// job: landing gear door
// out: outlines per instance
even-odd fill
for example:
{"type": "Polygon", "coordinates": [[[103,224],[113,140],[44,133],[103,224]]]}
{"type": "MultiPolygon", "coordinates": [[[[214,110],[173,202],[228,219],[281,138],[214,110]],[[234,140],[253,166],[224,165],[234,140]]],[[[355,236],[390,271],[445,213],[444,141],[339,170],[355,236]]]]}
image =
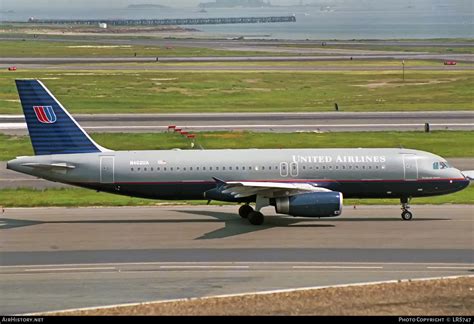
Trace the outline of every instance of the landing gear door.
{"type": "Polygon", "coordinates": [[[418,178],[418,172],[417,159],[416,155],[412,154],[404,154],[403,157],[404,172],[404,176],[405,180],[417,180],[418,178]]]}
{"type": "Polygon", "coordinates": [[[114,156],[101,156],[100,159],[100,182],[103,183],[114,183],[114,156]]]}

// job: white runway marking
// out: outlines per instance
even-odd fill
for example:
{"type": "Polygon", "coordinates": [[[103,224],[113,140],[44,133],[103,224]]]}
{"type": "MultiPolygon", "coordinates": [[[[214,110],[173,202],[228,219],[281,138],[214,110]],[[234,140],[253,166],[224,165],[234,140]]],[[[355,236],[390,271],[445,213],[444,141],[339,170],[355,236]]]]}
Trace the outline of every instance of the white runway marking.
{"type": "Polygon", "coordinates": [[[460,269],[458,270],[467,269],[472,269],[474,266],[429,266],[426,268],[431,269],[454,269],[452,270],[460,269]]]}
{"type": "Polygon", "coordinates": [[[161,266],[158,268],[163,269],[248,269],[251,267],[249,266],[239,266],[209,265],[170,265],[168,266],[161,266]]]}
{"type": "Polygon", "coordinates": [[[381,266],[314,266],[311,265],[307,266],[294,266],[291,268],[296,269],[383,269],[383,267],[381,266]]]}
{"type": "Polygon", "coordinates": [[[114,267],[92,267],[72,268],[56,268],[50,267],[52,268],[46,268],[24,269],[25,272],[45,272],[64,271],[73,271],[92,270],[116,270],[116,268],[114,267]]]}

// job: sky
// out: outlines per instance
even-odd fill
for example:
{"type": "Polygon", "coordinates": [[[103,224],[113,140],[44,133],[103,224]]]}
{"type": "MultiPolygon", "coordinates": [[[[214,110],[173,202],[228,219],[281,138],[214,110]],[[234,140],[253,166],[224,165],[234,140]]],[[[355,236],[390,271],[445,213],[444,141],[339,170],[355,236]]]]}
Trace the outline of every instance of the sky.
{"type": "MultiPolygon", "coordinates": [[[[88,6],[92,8],[123,8],[130,4],[144,4],[142,3],[151,4],[159,4],[174,7],[189,7],[187,6],[196,7],[201,2],[212,2],[215,0],[101,0],[103,1],[97,0],[0,0],[0,8],[5,9],[26,8],[30,8],[34,7],[37,8],[49,6],[75,8],[88,6]]],[[[270,0],[271,3],[275,5],[281,5],[298,4],[301,0],[270,0]]],[[[321,1],[322,0],[302,0],[305,3],[321,1]]],[[[334,1],[342,1],[340,0],[324,0],[325,2],[334,1]]]]}
{"type": "MultiPolygon", "coordinates": [[[[82,8],[86,7],[95,8],[124,8],[131,4],[157,4],[166,5],[172,7],[195,7],[201,2],[212,2],[215,0],[0,0],[0,9],[6,10],[42,8],[52,7],[59,8],[82,8]]],[[[463,7],[472,0],[269,0],[274,5],[296,5],[301,2],[305,4],[310,3],[319,3],[326,4],[330,3],[339,4],[351,5],[357,8],[362,5],[373,5],[382,6],[389,3],[394,4],[401,2],[414,5],[430,6],[430,4],[442,4],[447,2],[451,5],[455,6],[463,7]]],[[[470,7],[472,10],[472,1],[470,7]]]]}

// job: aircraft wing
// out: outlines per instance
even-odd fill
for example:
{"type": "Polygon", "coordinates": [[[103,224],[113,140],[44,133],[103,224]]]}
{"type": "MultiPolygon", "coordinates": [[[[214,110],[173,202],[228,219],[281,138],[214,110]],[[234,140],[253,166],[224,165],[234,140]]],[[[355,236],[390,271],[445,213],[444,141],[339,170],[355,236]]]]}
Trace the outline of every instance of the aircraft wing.
{"type": "Polygon", "coordinates": [[[273,182],[231,181],[227,182],[217,179],[216,180],[221,186],[221,192],[225,194],[229,194],[237,198],[249,197],[258,194],[270,198],[290,196],[311,192],[327,192],[331,190],[313,184],[305,183],[291,183],[273,182]]]}

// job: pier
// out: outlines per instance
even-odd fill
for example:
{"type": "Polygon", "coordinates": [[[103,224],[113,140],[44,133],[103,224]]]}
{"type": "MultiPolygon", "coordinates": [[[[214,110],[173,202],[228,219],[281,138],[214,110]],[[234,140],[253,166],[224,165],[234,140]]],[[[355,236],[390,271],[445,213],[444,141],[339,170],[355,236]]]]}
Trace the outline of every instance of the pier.
{"type": "Polygon", "coordinates": [[[291,22],[296,22],[295,16],[270,16],[266,17],[238,17],[216,18],[189,18],[167,19],[40,19],[30,18],[27,22],[38,24],[63,25],[93,25],[106,24],[112,26],[152,26],[175,25],[198,25],[221,24],[241,24],[268,23],[291,22]]]}

